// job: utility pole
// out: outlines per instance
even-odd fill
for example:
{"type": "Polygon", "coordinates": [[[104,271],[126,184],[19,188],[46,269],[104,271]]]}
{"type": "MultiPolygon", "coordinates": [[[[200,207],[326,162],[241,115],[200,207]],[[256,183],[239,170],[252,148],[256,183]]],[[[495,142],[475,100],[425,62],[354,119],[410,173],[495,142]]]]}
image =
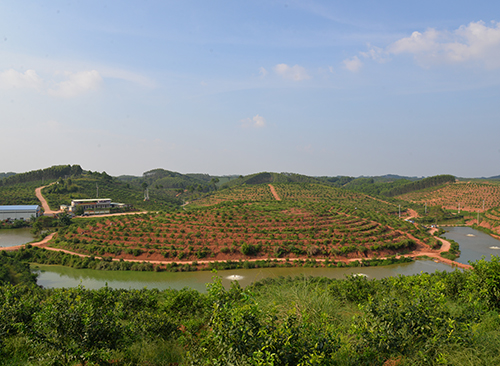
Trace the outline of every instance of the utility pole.
{"type": "Polygon", "coordinates": [[[399,205],[399,218],[401,218],[401,205],[399,205]]]}
{"type": "Polygon", "coordinates": [[[484,213],[485,200],[483,198],[483,208],[482,209],[484,213]]]}
{"type": "Polygon", "coordinates": [[[99,196],[98,182],[97,184],[96,182],[96,198],[100,197],[99,196]]]}
{"type": "Polygon", "coordinates": [[[458,214],[460,214],[460,203],[458,203],[458,214]]]}
{"type": "Polygon", "coordinates": [[[478,209],[477,218],[477,224],[479,227],[479,211],[478,209]]]}

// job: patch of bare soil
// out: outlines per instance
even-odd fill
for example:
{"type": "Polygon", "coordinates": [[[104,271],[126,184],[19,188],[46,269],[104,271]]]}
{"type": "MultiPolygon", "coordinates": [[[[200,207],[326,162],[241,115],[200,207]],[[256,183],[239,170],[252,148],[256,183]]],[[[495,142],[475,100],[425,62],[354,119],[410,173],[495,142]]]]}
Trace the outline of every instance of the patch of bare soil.
{"type": "Polygon", "coordinates": [[[271,192],[276,200],[279,201],[281,201],[281,199],[277,193],[273,185],[269,184],[269,185],[271,192]]]}

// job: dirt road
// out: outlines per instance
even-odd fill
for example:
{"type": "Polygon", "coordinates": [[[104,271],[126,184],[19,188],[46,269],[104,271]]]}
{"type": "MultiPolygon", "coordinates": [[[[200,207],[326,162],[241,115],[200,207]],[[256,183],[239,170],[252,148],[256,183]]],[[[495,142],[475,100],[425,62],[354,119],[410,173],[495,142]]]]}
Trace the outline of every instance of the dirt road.
{"type": "Polygon", "coordinates": [[[281,201],[281,199],[277,193],[273,185],[269,184],[269,185],[271,192],[276,200],[279,201],[281,201]]]}
{"type": "MultiPolygon", "coordinates": [[[[29,243],[33,246],[38,246],[42,247],[48,244],[48,243],[52,238],[55,234],[56,233],[51,233],[51,234],[44,238],[42,241],[34,243],[29,243]]],[[[0,247],[0,250],[9,251],[16,251],[26,246],[24,245],[20,245],[18,246],[4,247],[0,247]]]]}
{"type": "Polygon", "coordinates": [[[35,192],[36,196],[39,200],[40,201],[44,211],[44,215],[48,215],[52,216],[62,212],[61,210],[55,211],[50,209],[50,207],[47,202],[45,198],[43,196],[41,192],[42,189],[51,185],[55,183],[55,182],[45,186],[39,187],[35,189],[35,192]]]}
{"type": "MultiPolygon", "coordinates": [[[[444,263],[453,266],[465,269],[472,269],[472,266],[449,260],[440,256],[441,251],[449,250],[449,246],[447,250],[445,246],[451,244],[444,239],[440,239],[445,242],[439,251],[432,250],[425,247],[417,241],[417,248],[413,253],[402,255],[399,257],[409,257],[414,258],[424,256],[431,258],[435,261],[444,263]]],[[[136,259],[123,259],[123,261],[132,262],[147,263],[165,265],[172,263],[183,264],[192,264],[195,262],[199,264],[204,264],[221,262],[225,262],[228,260],[208,260],[186,261],[158,260],[136,259]]],[[[53,251],[57,251],[81,257],[91,257],[88,255],[77,253],[67,250],[49,247],[48,243],[56,233],[52,233],[43,240],[37,243],[32,243],[31,246],[38,246],[53,251]]],[[[328,258],[330,260],[349,262],[371,259],[366,257],[357,257],[355,258],[328,258]]],[[[271,260],[276,260],[280,262],[288,260],[285,258],[255,258],[251,259],[245,259],[245,261],[253,262],[270,259],[271,260]]],[[[25,246],[15,246],[17,247],[0,248],[0,250],[12,251],[20,249],[25,246]]],[[[324,262],[327,258],[312,258],[318,262],[324,262]]],[[[300,259],[303,260],[312,259],[305,257],[303,258],[294,258],[290,260],[300,259]]],[[[113,261],[120,261],[120,258],[114,258],[113,261]]],[[[101,257],[93,256],[97,259],[102,259],[101,257]]],[[[385,259],[380,257],[377,259],[385,259]]],[[[237,262],[238,260],[233,260],[237,262]]]]}

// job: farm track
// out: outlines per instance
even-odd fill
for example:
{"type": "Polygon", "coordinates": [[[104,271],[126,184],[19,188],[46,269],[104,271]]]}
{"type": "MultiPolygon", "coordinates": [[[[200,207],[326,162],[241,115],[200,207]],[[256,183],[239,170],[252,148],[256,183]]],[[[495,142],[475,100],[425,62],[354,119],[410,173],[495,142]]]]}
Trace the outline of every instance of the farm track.
{"type": "MultiPolygon", "coordinates": [[[[425,256],[448,265],[465,269],[472,269],[472,266],[449,260],[440,256],[440,252],[449,250],[451,244],[446,240],[436,237],[443,245],[439,252],[430,250],[416,238],[409,234],[408,236],[417,243],[417,249],[410,254],[400,255],[399,257],[405,257],[416,258],[425,256]]],[[[191,264],[196,263],[201,264],[224,263],[229,260],[207,260],[185,261],[164,260],[130,259],[113,258],[112,261],[122,261],[140,263],[147,263],[165,265],[174,263],[179,264],[191,264]]],[[[52,233],[41,241],[36,243],[31,243],[31,245],[46,249],[52,251],[56,251],[80,257],[93,257],[90,255],[82,254],[62,249],[49,247],[48,243],[56,233],[52,233]]],[[[335,258],[333,260],[346,263],[365,260],[375,258],[365,257],[356,257],[354,258],[347,258],[343,259],[335,258]]],[[[254,262],[265,260],[276,260],[279,262],[286,262],[287,258],[269,258],[261,258],[245,259],[245,261],[254,262]]],[[[22,249],[24,245],[19,246],[2,248],[0,250],[11,251],[22,249]]],[[[312,258],[317,262],[323,262],[327,260],[332,260],[332,258],[312,258]]],[[[311,258],[305,257],[300,257],[287,260],[311,260],[311,258]]],[[[102,257],[97,256],[93,256],[95,259],[102,259],[102,257]]],[[[377,259],[384,259],[389,257],[377,257],[377,259]]],[[[240,260],[233,260],[234,263],[240,260]]]]}
{"type": "Polygon", "coordinates": [[[276,200],[279,201],[281,201],[281,199],[275,189],[273,185],[269,184],[269,185],[271,192],[276,200]]]}
{"type": "Polygon", "coordinates": [[[41,191],[42,189],[52,185],[56,183],[54,182],[48,185],[36,188],[35,191],[36,197],[38,198],[42,205],[44,211],[44,215],[48,216],[52,216],[62,212],[61,210],[55,211],[50,209],[50,206],[49,206],[47,201],[46,200],[43,196],[41,191]]]}

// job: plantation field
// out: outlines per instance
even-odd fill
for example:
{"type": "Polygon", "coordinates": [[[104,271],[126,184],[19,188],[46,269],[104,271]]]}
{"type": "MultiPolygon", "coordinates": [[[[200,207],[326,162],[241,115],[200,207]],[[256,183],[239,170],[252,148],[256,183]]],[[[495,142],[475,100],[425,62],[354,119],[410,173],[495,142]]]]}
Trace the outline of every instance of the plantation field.
{"type": "Polygon", "coordinates": [[[383,256],[410,251],[416,247],[417,242],[434,245],[434,239],[413,225],[386,213],[394,209],[390,204],[367,198],[367,196],[320,185],[293,185],[279,184],[275,187],[284,200],[276,202],[267,185],[219,191],[213,198],[204,200],[185,212],[136,215],[78,221],[66,230],[61,230],[50,245],[89,255],[110,256],[127,259],[162,260],[231,260],[257,258],[303,258],[307,257],[338,258],[383,256]],[[205,206],[211,202],[221,202],[210,206],[205,206]]]}
{"type": "Polygon", "coordinates": [[[241,186],[234,188],[228,188],[215,192],[209,196],[193,202],[190,206],[193,207],[209,207],[223,202],[234,201],[258,201],[275,200],[270,190],[269,186],[266,183],[265,185],[251,186],[241,186]]]}
{"type": "Polygon", "coordinates": [[[488,210],[495,207],[500,206],[500,184],[493,183],[457,182],[458,183],[448,184],[437,189],[425,190],[413,192],[398,196],[398,198],[407,201],[422,204],[426,202],[428,206],[437,205],[447,209],[457,210],[460,202],[460,209],[467,211],[483,211],[483,200],[484,202],[484,210],[488,210]]]}
{"type": "MultiPolygon", "coordinates": [[[[493,234],[500,235],[500,207],[495,207],[488,210],[480,215],[479,226],[485,229],[489,234],[493,234]]],[[[477,224],[477,219],[476,222],[477,224]]]]}
{"type": "MultiPolygon", "coordinates": [[[[40,203],[35,194],[35,189],[42,185],[42,180],[38,181],[23,183],[14,184],[12,185],[0,186],[0,205],[39,205],[40,203]]],[[[47,181],[44,182],[47,184],[47,181]]]]}

